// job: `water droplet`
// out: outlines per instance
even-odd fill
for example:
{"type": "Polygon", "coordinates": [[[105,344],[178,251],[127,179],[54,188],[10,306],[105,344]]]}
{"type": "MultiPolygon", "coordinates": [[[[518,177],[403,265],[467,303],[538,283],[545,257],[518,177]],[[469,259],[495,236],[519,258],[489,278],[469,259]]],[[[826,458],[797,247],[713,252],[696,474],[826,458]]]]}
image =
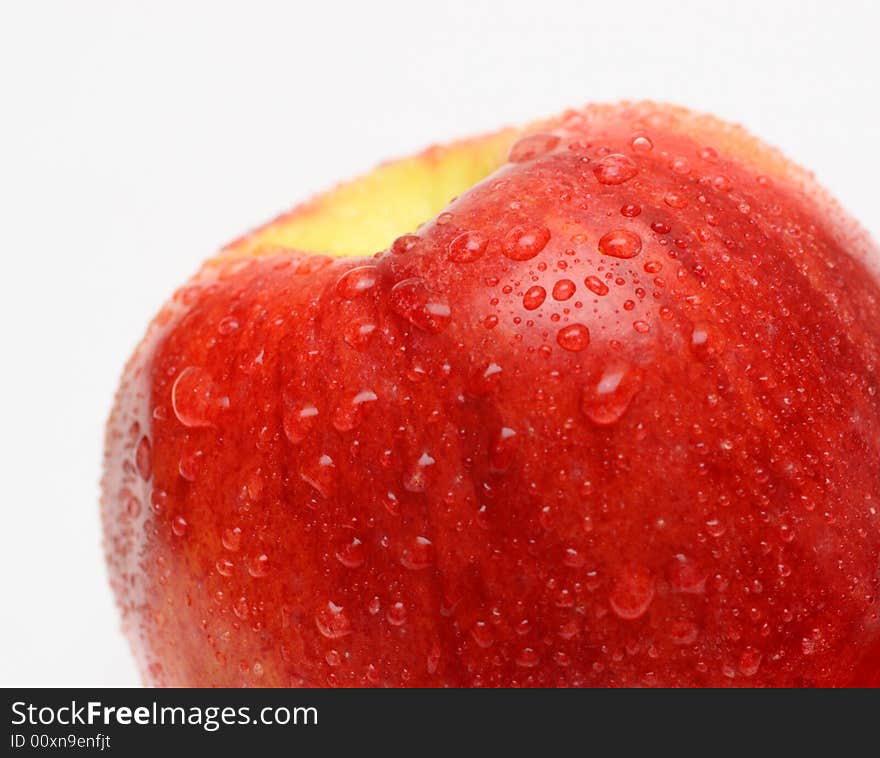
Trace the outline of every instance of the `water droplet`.
{"type": "Polygon", "coordinates": [[[248,560],[247,569],[251,577],[258,578],[265,576],[269,568],[269,560],[267,554],[260,554],[253,556],[248,560]]]}
{"type": "Polygon", "coordinates": [[[236,552],[240,549],[242,533],[240,528],[237,527],[224,530],[221,539],[224,548],[232,552],[236,552]]]}
{"type": "Polygon", "coordinates": [[[344,566],[348,568],[359,568],[365,561],[365,551],[362,541],[355,536],[345,542],[335,554],[338,561],[344,566]]]}
{"type": "Polygon", "coordinates": [[[417,461],[416,463],[404,477],[403,482],[404,489],[413,493],[422,493],[427,489],[429,469],[435,464],[435,460],[429,453],[424,452],[417,461]]]}
{"type": "Polygon", "coordinates": [[[333,417],[333,425],[336,430],[342,432],[351,431],[361,424],[366,414],[367,410],[378,398],[372,390],[364,389],[354,395],[349,399],[342,402],[337,408],[333,417]]]}
{"type": "Polygon", "coordinates": [[[540,654],[534,648],[526,647],[521,650],[516,657],[515,662],[517,666],[525,668],[531,668],[537,666],[540,661],[540,654]]]}
{"type": "Polygon", "coordinates": [[[336,283],[336,290],[339,295],[345,299],[352,300],[373,288],[376,284],[379,278],[379,273],[377,267],[372,265],[366,265],[350,269],[341,276],[336,283]]]}
{"type": "Polygon", "coordinates": [[[601,296],[607,295],[610,289],[598,277],[591,275],[585,278],[584,283],[587,288],[596,295],[601,296]]]}
{"type": "Polygon", "coordinates": [[[494,636],[490,627],[485,621],[477,620],[471,628],[471,635],[478,646],[485,649],[491,646],[494,642],[494,636]]]}
{"type": "Polygon", "coordinates": [[[642,334],[647,333],[650,329],[650,325],[648,322],[641,320],[637,320],[633,322],[633,329],[637,332],[642,334]]]}
{"type": "Polygon", "coordinates": [[[211,377],[203,368],[191,366],[181,371],[173,384],[171,394],[173,410],[180,423],[188,427],[204,427],[211,426],[217,413],[229,406],[229,397],[221,396],[211,377]]]}
{"type": "Polygon", "coordinates": [[[741,653],[738,664],[738,670],[744,676],[749,677],[755,675],[759,670],[762,658],[761,652],[752,647],[746,647],[741,653]]]}
{"type": "Polygon", "coordinates": [[[147,436],[143,436],[138,444],[135,457],[136,467],[141,478],[146,481],[150,478],[152,471],[152,447],[150,441],[147,436]]]}
{"type": "Polygon", "coordinates": [[[567,566],[574,568],[582,568],[586,562],[586,557],[582,551],[572,547],[567,547],[563,553],[563,563],[567,566]]]}
{"type": "Polygon", "coordinates": [[[233,612],[238,619],[242,620],[246,619],[249,614],[249,608],[247,598],[242,596],[232,604],[233,612]]]}
{"type": "Polygon", "coordinates": [[[524,295],[522,300],[523,306],[526,310],[534,310],[542,305],[546,298],[546,292],[545,288],[539,285],[534,285],[527,290],[524,295]]]}
{"type": "Polygon", "coordinates": [[[234,562],[224,558],[217,561],[215,566],[218,573],[224,577],[228,577],[232,575],[234,568],[234,562]]]}
{"type": "Polygon", "coordinates": [[[671,623],[669,629],[669,635],[672,642],[678,645],[690,645],[697,639],[698,633],[698,627],[692,621],[685,619],[679,619],[671,623]]]}
{"type": "Polygon", "coordinates": [[[181,476],[186,480],[193,483],[197,478],[202,469],[204,454],[200,449],[181,457],[178,466],[178,470],[181,476]]]}
{"type": "Polygon", "coordinates": [[[495,435],[489,453],[490,465],[492,469],[497,472],[505,471],[509,468],[518,446],[518,441],[516,431],[508,427],[502,427],[495,435]]]}
{"type": "Polygon", "coordinates": [[[480,258],[483,254],[486,248],[488,241],[487,237],[478,231],[467,231],[457,236],[449,243],[448,250],[448,259],[454,262],[461,263],[472,262],[480,258]]]}
{"type": "Polygon", "coordinates": [[[177,515],[172,522],[172,531],[175,536],[179,537],[183,537],[186,533],[188,529],[188,523],[183,516],[177,515]]]}
{"type": "Polygon", "coordinates": [[[582,324],[577,323],[565,326],[558,331],[556,340],[560,347],[568,351],[577,352],[584,350],[590,344],[590,334],[588,328],[582,324]]]}
{"type": "Polygon", "coordinates": [[[434,550],[432,542],[424,537],[420,536],[415,538],[411,544],[403,549],[400,559],[400,563],[406,568],[412,570],[419,570],[427,568],[433,564],[434,560],[434,550]]]}
{"type": "Polygon", "coordinates": [[[599,252],[604,255],[624,259],[632,258],[636,256],[641,252],[642,246],[641,238],[636,233],[626,230],[619,229],[609,232],[600,238],[598,245],[599,252]]]}
{"type": "Polygon", "coordinates": [[[619,153],[612,153],[601,158],[593,168],[593,172],[599,182],[606,185],[619,185],[634,177],[638,171],[635,162],[627,156],[619,153]]]}
{"type": "Polygon", "coordinates": [[[496,389],[500,381],[503,370],[501,366],[494,362],[490,362],[481,369],[476,372],[471,382],[470,390],[472,394],[482,396],[490,393],[496,389]]]}
{"type": "Polygon", "coordinates": [[[426,669],[429,674],[435,674],[438,669],[441,656],[441,650],[438,644],[434,643],[428,653],[426,663],[426,669]]]}
{"type": "Polygon", "coordinates": [[[516,261],[524,261],[533,258],[545,248],[551,236],[549,229],[544,225],[532,226],[519,225],[512,228],[505,237],[502,250],[505,256],[516,261]]]}
{"type": "Polygon", "coordinates": [[[402,602],[395,602],[394,604],[390,605],[386,613],[386,621],[393,626],[401,626],[406,622],[407,616],[407,612],[406,608],[402,602]]]}
{"type": "Polygon", "coordinates": [[[299,407],[287,410],[283,413],[282,422],[285,435],[290,442],[294,444],[300,443],[308,434],[316,422],[319,411],[313,404],[308,403],[299,407]]]}
{"type": "Polygon", "coordinates": [[[704,325],[694,324],[691,336],[691,345],[695,352],[699,354],[704,353],[709,339],[708,329],[704,325]]]}
{"type": "Polygon", "coordinates": [[[150,503],[152,511],[159,516],[167,508],[168,494],[165,490],[159,489],[154,489],[150,496],[150,503]]]}
{"type": "Polygon", "coordinates": [[[336,470],[335,465],[331,457],[326,454],[322,454],[318,459],[316,463],[307,470],[301,470],[300,475],[301,479],[308,484],[319,494],[326,499],[331,496],[335,490],[336,478],[336,470]]]}
{"type": "Polygon", "coordinates": [[[636,620],[645,614],[654,598],[655,590],[655,581],[653,576],[646,568],[639,566],[629,566],[618,577],[609,599],[610,606],[615,614],[623,620],[636,620]]]}
{"type": "Polygon", "coordinates": [[[707,519],[705,523],[707,533],[712,537],[719,538],[723,536],[726,532],[726,526],[722,521],[714,517],[713,518],[707,519]]]}
{"type": "Polygon", "coordinates": [[[232,316],[222,318],[218,325],[218,332],[223,336],[228,336],[238,329],[240,325],[236,318],[232,316]]]}
{"type": "Polygon", "coordinates": [[[570,299],[574,294],[576,290],[576,286],[574,282],[569,279],[560,279],[555,284],[552,291],[553,298],[558,301],[564,301],[570,299]]]}
{"type": "Polygon", "coordinates": [[[515,163],[529,161],[541,156],[555,149],[560,142],[560,138],[554,135],[540,133],[526,136],[517,141],[512,148],[509,155],[509,161],[515,163]]]}
{"type": "Polygon", "coordinates": [[[727,177],[723,175],[717,175],[712,181],[713,186],[719,190],[726,192],[732,191],[733,186],[732,181],[727,177]]]}
{"type": "Polygon", "coordinates": [[[665,223],[656,221],[651,224],[651,229],[655,232],[659,234],[667,234],[671,231],[671,227],[665,223]]]}
{"type": "Polygon", "coordinates": [[[619,421],[629,407],[637,389],[636,379],[626,366],[619,365],[607,367],[596,384],[586,388],[583,393],[581,407],[583,412],[591,422],[601,426],[610,425],[619,421]]]}
{"type": "Polygon", "coordinates": [[[669,580],[672,589],[678,592],[690,594],[700,594],[704,592],[707,578],[706,573],[697,563],[684,554],[676,554],[670,564],[668,572],[669,580]]]}
{"type": "Polygon", "coordinates": [[[316,625],[320,633],[325,637],[329,639],[337,639],[346,636],[352,632],[350,621],[344,611],[343,607],[329,601],[325,607],[320,608],[315,617],[316,625]]]}
{"type": "Polygon", "coordinates": [[[410,252],[418,246],[421,242],[420,238],[416,235],[411,234],[407,234],[395,239],[390,248],[392,253],[397,254],[405,254],[410,252]]]}
{"type": "Polygon", "coordinates": [[[425,282],[418,278],[410,278],[397,283],[392,289],[390,295],[392,309],[399,315],[417,327],[430,333],[439,333],[447,327],[451,320],[451,312],[448,304],[439,297],[430,292],[425,282]]]}
{"type": "Polygon", "coordinates": [[[369,319],[363,318],[355,318],[344,328],[343,339],[350,347],[361,351],[368,343],[374,334],[377,328],[376,324],[369,319]]]}
{"type": "Polygon", "coordinates": [[[642,210],[640,206],[632,203],[629,203],[622,206],[620,211],[621,215],[629,218],[633,218],[639,216],[642,210]]]}
{"type": "Polygon", "coordinates": [[[644,154],[650,152],[653,148],[653,143],[647,136],[639,135],[632,139],[630,145],[632,150],[635,152],[644,154]]]}
{"type": "Polygon", "coordinates": [[[705,161],[711,163],[716,163],[719,157],[718,152],[713,148],[708,146],[703,148],[700,152],[700,158],[705,161]]]}
{"type": "Polygon", "coordinates": [[[445,211],[438,215],[435,222],[437,226],[443,226],[447,225],[452,222],[453,218],[453,214],[449,211],[445,211]]]}
{"type": "Polygon", "coordinates": [[[664,203],[670,207],[678,209],[684,208],[688,205],[688,201],[686,197],[680,193],[670,192],[665,194],[664,199],[664,203]]]}
{"type": "Polygon", "coordinates": [[[690,173],[690,165],[688,160],[685,157],[679,156],[673,159],[671,163],[671,168],[673,172],[682,175],[690,173]]]}

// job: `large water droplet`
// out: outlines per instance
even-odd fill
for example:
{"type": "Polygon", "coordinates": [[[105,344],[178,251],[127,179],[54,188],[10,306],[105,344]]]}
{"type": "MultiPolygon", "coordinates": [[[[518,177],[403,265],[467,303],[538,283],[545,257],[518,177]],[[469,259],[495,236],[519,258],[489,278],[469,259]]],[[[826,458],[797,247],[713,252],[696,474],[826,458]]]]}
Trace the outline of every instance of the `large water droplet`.
{"type": "Polygon", "coordinates": [[[302,442],[313,427],[317,419],[319,412],[316,406],[310,403],[306,403],[297,407],[286,410],[283,414],[282,421],[285,434],[289,441],[295,444],[302,442]]]}
{"type": "Polygon", "coordinates": [[[417,235],[411,234],[407,234],[395,239],[390,248],[392,253],[400,255],[412,252],[415,249],[421,244],[421,240],[417,235]]]}
{"type": "Polygon", "coordinates": [[[363,544],[357,537],[352,537],[344,542],[337,551],[335,555],[338,561],[344,566],[348,568],[359,568],[365,561],[365,552],[363,544]]]}
{"type": "Polygon", "coordinates": [[[432,333],[439,333],[447,327],[451,320],[451,312],[447,303],[440,297],[432,293],[422,279],[416,278],[410,278],[397,283],[392,289],[390,295],[391,307],[399,315],[420,329],[432,333]]]}
{"type": "Polygon", "coordinates": [[[612,153],[601,158],[593,168],[593,172],[599,182],[606,185],[619,185],[634,177],[638,171],[637,166],[633,160],[627,156],[619,153],[612,153]]]}
{"type": "Polygon", "coordinates": [[[326,606],[319,609],[315,617],[316,626],[321,634],[328,639],[337,639],[345,636],[351,634],[352,630],[350,621],[344,611],[343,607],[329,601],[326,606]]]}
{"type": "Polygon", "coordinates": [[[471,636],[480,648],[489,648],[494,642],[494,635],[490,626],[485,621],[477,620],[471,628],[471,636]]]}
{"type": "Polygon", "coordinates": [[[678,209],[685,208],[688,204],[688,200],[686,196],[680,193],[674,192],[667,192],[664,197],[664,203],[670,207],[678,209]]]}
{"type": "Polygon", "coordinates": [[[608,294],[609,290],[608,286],[600,279],[593,275],[585,277],[584,284],[590,291],[599,296],[603,296],[608,294]]]}
{"type": "Polygon", "coordinates": [[[369,342],[376,331],[377,326],[373,321],[368,318],[355,318],[345,326],[343,333],[343,339],[349,346],[355,349],[360,350],[364,349],[369,342]]]}
{"type": "Polygon", "coordinates": [[[546,298],[546,292],[545,288],[539,285],[535,285],[531,287],[524,293],[522,302],[523,306],[526,310],[534,310],[542,305],[546,298]]]}
{"type": "Polygon", "coordinates": [[[502,367],[498,364],[494,362],[490,362],[476,371],[472,378],[469,388],[472,394],[480,396],[486,395],[492,392],[498,387],[503,371],[502,367]]]}
{"type": "Polygon", "coordinates": [[[406,622],[407,616],[407,611],[405,605],[401,602],[396,602],[390,605],[386,613],[386,620],[393,626],[401,626],[406,622]]]}
{"type": "Polygon", "coordinates": [[[247,562],[247,570],[251,577],[256,578],[260,578],[266,575],[269,569],[269,559],[267,555],[262,553],[252,556],[247,562]]]}
{"type": "Polygon", "coordinates": [[[448,250],[448,256],[449,260],[459,263],[466,263],[475,261],[482,256],[488,243],[488,239],[485,235],[478,231],[467,231],[457,236],[449,243],[448,250]]]}
{"type": "Polygon", "coordinates": [[[635,152],[644,154],[650,152],[653,148],[653,144],[649,137],[642,135],[638,135],[632,139],[630,143],[631,149],[635,152]]]}
{"type": "Polygon", "coordinates": [[[568,325],[560,329],[557,334],[557,342],[563,349],[573,352],[578,352],[584,350],[590,344],[590,336],[589,329],[583,324],[576,323],[568,325]]]}
{"type": "Polygon", "coordinates": [[[741,654],[738,663],[738,670],[744,676],[749,677],[755,675],[758,671],[760,667],[762,659],[762,653],[753,647],[749,646],[744,649],[741,654]]]}
{"type": "Polygon", "coordinates": [[[316,463],[300,472],[300,477],[324,498],[330,497],[335,490],[336,480],[336,467],[331,457],[326,454],[322,454],[318,459],[316,463]]]}
{"type": "Polygon", "coordinates": [[[432,565],[434,561],[434,550],[432,542],[425,537],[419,536],[414,539],[411,544],[403,549],[400,559],[400,563],[406,568],[412,570],[419,570],[424,569],[432,565]]]}
{"type": "Polygon", "coordinates": [[[637,389],[636,378],[625,365],[615,365],[607,367],[596,383],[586,388],[583,393],[581,406],[584,413],[590,421],[598,425],[610,425],[619,421],[629,407],[637,389]]]}
{"type": "Polygon", "coordinates": [[[510,162],[523,162],[532,160],[553,150],[560,143],[560,138],[554,135],[540,133],[526,136],[515,143],[510,152],[509,157],[510,162]]]}
{"type": "Polygon", "coordinates": [[[239,527],[235,527],[224,530],[221,539],[224,548],[232,552],[236,552],[240,549],[242,533],[241,529],[239,527]]]}
{"type": "Polygon", "coordinates": [[[675,555],[669,566],[668,573],[669,581],[673,590],[684,593],[693,594],[700,594],[705,591],[706,573],[693,559],[681,553],[675,555]]]}
{"type": "Polygon", "coordinates": [[[565,301],[571,298],[574,294],[576,290],[576,285],[571,279],[560,279],[555,284],[552,291],[553,298],[558,301],[565,301]]]}
{"type": "Polygon", "coordinates": [[[189,524],[183,516],[177,515],[172,521],[172,526],[171,526],[173,534],[178,537],[182,537],[186,534],[189,524]]]}
{"type": "Polygon", "coordinates": [[[342,432],[351,431],[361,424],[371,404],[377,400],[377,396],[372,390],[364,389],[352,396],[350,400],[344,400],[337,408],[333,417],[333,425],[336,430],[342,432]]]}
{"type": "Polygon", "coordinates": [[[500,472],[507,470],[510,466],[518,446],[518,438],[515,430],[508,427],[502,427],[495,435],[489,453],[489,458],[490,466],[493,471],[500,472]]]}
{"type": "Polygon", "coordinates": [[[227,316],[220,320],[218,327],[218,332],[223,336],[228,336],[237,330],[240,325],[237,319],[232,316],[227,316]]]}
{"type": "Polygon", "coordinates": [[[340,296],[348,300],[352,300],[363,293],[368,291],[374,287],[378,281],[379,275],[377,267],[372,265],[366,265],[353,268],[343,274],[336,283],[336,289],[340,296]]]}
{"type": "Polygon", "coordinates": [[[619,229],[607,233],[600,238],[598,245],[599,252],[604,255],[624,259],[632,258],[636,256],[641,252],[642,246],[642,242],[639,235],[628,230],[619,229]]]}
{"type": "Polygon", "coordinates": [[[183,369],[174,382],[171,393],[173,410],[180,423],[188,427],[204,427],[211,426],[218,412],[229,407],[229,398],[221,395],[210,375],[202,368],[191,366],[183,369]]]}
{"type": "Polygon", "coordinates": [[[544,225],[533,226],[517,225],[511,229],[505,237],[502,249],[505,256],[516,261],[524,261],[533,258],[541,252],[547,244],[551,235],[549,229],[544,225]]]}
{"type": "Polygon", "coordinates": [[[532,647],[525,647],[516,655],[515,662],[517,666],[525,668],[532,668],[538,665],[540,661],[540,653],[532,647]]]}
{"type": "Polygon", "coordinates": [[[424,452],[419,458],[411,469],[404,475],[403,482],[404,489],[410,492],[417,493],[423,493],[427,488],[429,477],[429,472],[435,464],[435,460],[429,453],[424,452]]]}
{"type": "Polygon", "coordinates": [[[639,566],[629,566],[618,576],[609,599],[610,606],[616,615],[625,620],[636,620],[646,613],[654,597],[655,591],[655,580],[652,574],[646,568],[639,566]]]}

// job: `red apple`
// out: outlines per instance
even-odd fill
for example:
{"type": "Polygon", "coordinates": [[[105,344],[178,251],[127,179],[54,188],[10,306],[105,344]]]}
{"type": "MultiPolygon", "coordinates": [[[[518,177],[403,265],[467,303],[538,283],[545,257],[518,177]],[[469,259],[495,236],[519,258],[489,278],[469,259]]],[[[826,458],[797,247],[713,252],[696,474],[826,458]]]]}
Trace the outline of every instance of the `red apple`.
{"type": "Polygon", "coordinates": [[[108,427],[102,511],[111,579],[144,680],[154,685],[601,686],[850,685],[880,683],[880,308],[877,249],[869,238],[806,173],[737,127],[674,107],[645,103],[589,107],[540,124],[428,151],[329,192],[225,248],[159,313],[126,370],[108,427]]]}

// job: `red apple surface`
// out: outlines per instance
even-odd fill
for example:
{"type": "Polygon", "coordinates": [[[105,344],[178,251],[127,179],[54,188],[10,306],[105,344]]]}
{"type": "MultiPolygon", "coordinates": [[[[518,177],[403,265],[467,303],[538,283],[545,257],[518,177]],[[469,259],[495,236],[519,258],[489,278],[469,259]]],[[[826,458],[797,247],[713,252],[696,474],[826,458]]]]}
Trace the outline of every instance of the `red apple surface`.
{"type": "Polygon", "coordinates": [[[643,103],[586,107],[537,124],[430,150],[324,194],[221,250],[160,312],[127,367],[108,426],[102,512],[111,582],[144,680],[153,685],[292,686],[849,686],[880,684],[880,283],[876,245],[807,174],[739,128],[676,107],[643,103]]]}

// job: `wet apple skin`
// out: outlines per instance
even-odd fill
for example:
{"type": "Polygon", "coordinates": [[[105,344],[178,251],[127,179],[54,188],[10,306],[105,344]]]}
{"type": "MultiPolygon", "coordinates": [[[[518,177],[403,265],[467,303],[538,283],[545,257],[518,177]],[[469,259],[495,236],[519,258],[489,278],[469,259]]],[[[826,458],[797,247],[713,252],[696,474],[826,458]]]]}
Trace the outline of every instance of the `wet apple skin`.
{"type": "Polygon", "coordinates": [[[511,161],[418,231],[373,257],[338,259],[278,248],[221,255],[210,263],[162,310],[126,371],[108,429],[102,515],[112,583],[145,681],[158,685],[287,686],[840,686],[877,683],[880,645],[880,286],[873,243],[803,174],[652,106],[624,107],[566,116],[514,146],[511,161]]]}

